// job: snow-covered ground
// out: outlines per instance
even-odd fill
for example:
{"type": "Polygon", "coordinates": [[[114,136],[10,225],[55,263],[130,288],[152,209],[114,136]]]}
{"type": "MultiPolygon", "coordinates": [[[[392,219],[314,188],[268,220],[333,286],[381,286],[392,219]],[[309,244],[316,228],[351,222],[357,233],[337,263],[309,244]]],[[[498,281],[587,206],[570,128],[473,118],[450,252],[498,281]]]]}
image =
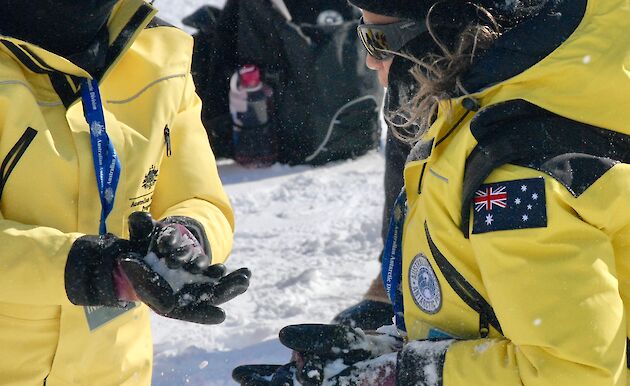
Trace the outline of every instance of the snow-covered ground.
{"type": "MultiPolygon", "coordinates": [[[[244,169],[230,162],[220,162],[219,171],[235,210],[236,230],[233,254],[227,265],[230,270],[246,265],[254,273],[247,293],[223,306],[229,316],[223,324],[216,326],[201,326],[154,316],[153,324],[155,346],[154,386],[205,385],[235,385],[230,376],[232,369],[241,363],[285,363],[290,353],[279,344],[276,338],[278,330],[289,323],[327,322],[340,310],[358,301],[378,272],[377,256],[381,249],[380,228],[383,199],[382,179],[384,162],[382,153],[374,151],[355,160],[339,162],[315,168],[303,166],[295,167],[276,165],[266,169],[254,170],[244,169]]],[[[223,5],[221,0],[206,2],[199,0],[158,0],[154,3],[161,11],[159,16],[173,24],[181,26],[181,19],[205,3],[223,5]]]]}
{"type": "Polygon", "coordinates": [[[226,304],[227,320],[219,326],[198,326],[155,316],[153,320],[156,359],[153,384],[162,386],[185,385],[233,385],[229,374],[236,365],[247,363],[284,363],[290,355],[276,340],[280,328],[288,324],[311,322],[328,322],[339,310],[358,301],[370,282],[378,273],[377,255],[380,250],[380,219],[383,200],[382,187],[383,159],[380,153],[372,152],[358,159],[315,168],[274,165],[269,169],[247,170],[232,164],[221,164],[219,170],[234,207],[237,217],[234,252],[227,265],[231,270],[245,265],[253,271],[251,286],[247,293],[226,304]]]}

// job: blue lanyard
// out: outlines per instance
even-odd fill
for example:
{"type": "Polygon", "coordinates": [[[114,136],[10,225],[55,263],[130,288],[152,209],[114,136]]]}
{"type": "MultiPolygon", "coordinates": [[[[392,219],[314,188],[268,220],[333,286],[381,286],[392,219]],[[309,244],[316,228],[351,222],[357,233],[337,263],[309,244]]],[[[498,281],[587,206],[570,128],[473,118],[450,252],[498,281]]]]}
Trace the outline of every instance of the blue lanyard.
{"type": "Polygon", "coordinates": [[[404,188],[396,199],[392,213],[386,242],[383,253],[381,274],[387,294],[393,306],[396,327],[402,331],[406,331],[404,319],[404,308],[402,292],[402,241],[403,227],[407,211],[406,204],[406,194],[404,188]]]}
{"type": "Polygon", "coordinates": [[[121,170],[121,166],[115,150],[107,134],[102,104],[98,84],[95,80],[85,79],[81,86],[81,91],[85,118],[90,128],[91,143],[98,190],[102,207],[100,220],[99,233],[102,235],[107,233],[106,224],[106,219],[113,207],[116,190],[119,180],[121,170]]]}

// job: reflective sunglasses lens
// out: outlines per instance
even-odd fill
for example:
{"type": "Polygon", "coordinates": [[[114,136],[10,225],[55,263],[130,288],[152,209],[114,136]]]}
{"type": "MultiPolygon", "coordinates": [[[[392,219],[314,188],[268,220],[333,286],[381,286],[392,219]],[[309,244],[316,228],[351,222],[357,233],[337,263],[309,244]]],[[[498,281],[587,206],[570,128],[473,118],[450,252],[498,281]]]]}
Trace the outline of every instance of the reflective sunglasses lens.
{"type": "Polygon", "coordinates": [[[371,28],[368,25],[362,24],[357,27],[358,34],[364,46],[369,54],[379,60],[383,60],[392,56],[390,54],[382,50],[390,50],[385,33],[379,30],[371,28]]]}

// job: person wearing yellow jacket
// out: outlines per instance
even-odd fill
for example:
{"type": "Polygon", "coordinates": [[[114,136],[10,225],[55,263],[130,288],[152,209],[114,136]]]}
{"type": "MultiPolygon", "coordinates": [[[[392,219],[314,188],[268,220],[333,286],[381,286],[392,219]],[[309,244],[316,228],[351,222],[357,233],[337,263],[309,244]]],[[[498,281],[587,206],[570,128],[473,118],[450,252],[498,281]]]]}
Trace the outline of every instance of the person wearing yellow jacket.
{"type": "Polygon", "coordinates": [[[394,210],[382,276],[394,305],[396,327],[369,333],[341,326],[303,325],[284,327],[279,340],[294,350],[294,362],[284,366],[247,366],[234,369],[233,378],[246,385],[272,377],[290,384],[468,386],[629,386],[627,349],[630,264],[628,248],[630,225],[630,115],[625,107],[630,101],[628,3],[622,0],[498,1],[350,0],[364,10],[364,26],[358,29],[369,53],[380,61],[402,52],[409,36],[425,36],[440,46],[417,58],[415,94],[399,112],[409,120],[400,132],[412,136],[415,143],[404,171],[405,185],[394,210]],[[365,12],[394,18],[382,24],[369,24],[365,12]]]}
{"type": "Polygon", "coordinates": [[[219,324],[226,317],[218,305],[245,291],[250,273],[244,268],[226,276],[223,264],[232,248],[233,212],[221,184],[200,116],[200,102],[189,73],[193,38],[156,18],[153,6],[143,0],[0,1],[0,19],[0,313],[0,384],[22,386],[151,385],[152,355],[149,307],[161,315],[198,323],[219,324]]]}

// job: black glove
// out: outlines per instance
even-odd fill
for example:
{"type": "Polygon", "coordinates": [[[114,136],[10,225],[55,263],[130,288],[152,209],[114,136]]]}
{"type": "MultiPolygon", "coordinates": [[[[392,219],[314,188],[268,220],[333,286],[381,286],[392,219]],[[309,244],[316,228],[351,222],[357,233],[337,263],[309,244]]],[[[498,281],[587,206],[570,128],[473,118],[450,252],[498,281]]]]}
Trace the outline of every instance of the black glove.
{"type": "Polygon", "coordinates": [[[235,368],[232,373],[232,378],[242,386],[290,386],[295,384],[294,381],[297,370],[294,362],[291,362],[285,365],[245,365],[235,368]]]}
{"type": "Polygon", "coordinates": [[[181,216],[169,217],[161,221],[154,221],[148,212],[133,212],[128,218],[131,245],[134,251],[142,255],[153,252],[158,258],[162,259],[170,269],[178,269],[182,267],[187,271],[193,273],[200,273],[208,268],[211,262],[211,250],[202,225],[192,218],[181,216]]]}
{"type": "Polygon", "coordinates": [[[206,255],[195,237],[190,238],[182,224],[186,218],[178,218],[178,222],[154,222],[148,213],[136,212],[129,217],[130,241],[133,251],[122,256],[120,260],[120,266],[140,299],[157,313],[166,317],[204,324],[218,324],[225,320],[225,312],[217,306],[245,292],[248,287],[251,274],[247,268],[242,268],[227,275],[223,264],[210,265],[210,258],[206,255]]]}
{"type": "Polygon", "coordinates": [[[236,367],[232,374],[234,380],[244,386],[291,386],[300,384],[305,386],[336,385],[377,385],[394,384],[397,352],[402,346],[402,339],[396,335],[381,333],[365,333],[361,330],[342,325],[305,324],[288,326],[280,330],[279,337],[282,344],[294,350],[292,361],[284,366],[264,365],[248,365],[236,367]]]}
{"type": "Polygon", "coordinates": [[[392,304],[368,299],[364,299],[358,303],[342,311],[333,318],[332,324],[343,324],[360,328],[364,330],[375,330],[382,326],[391,324],[394,316],[392,304]]]}
{"type": "Polygon", "coordinates": [[[130,244],[128,240],[120,239],[112,234],[107,234],[102,236],[87,235],[79,238],[72,244],[66,263],[64,276],[66,292],[69,300],[75,305],[96,306],[120,306],[113,277],[113,273],[116,268],[118,257],[130,251],[130,244]]]}

